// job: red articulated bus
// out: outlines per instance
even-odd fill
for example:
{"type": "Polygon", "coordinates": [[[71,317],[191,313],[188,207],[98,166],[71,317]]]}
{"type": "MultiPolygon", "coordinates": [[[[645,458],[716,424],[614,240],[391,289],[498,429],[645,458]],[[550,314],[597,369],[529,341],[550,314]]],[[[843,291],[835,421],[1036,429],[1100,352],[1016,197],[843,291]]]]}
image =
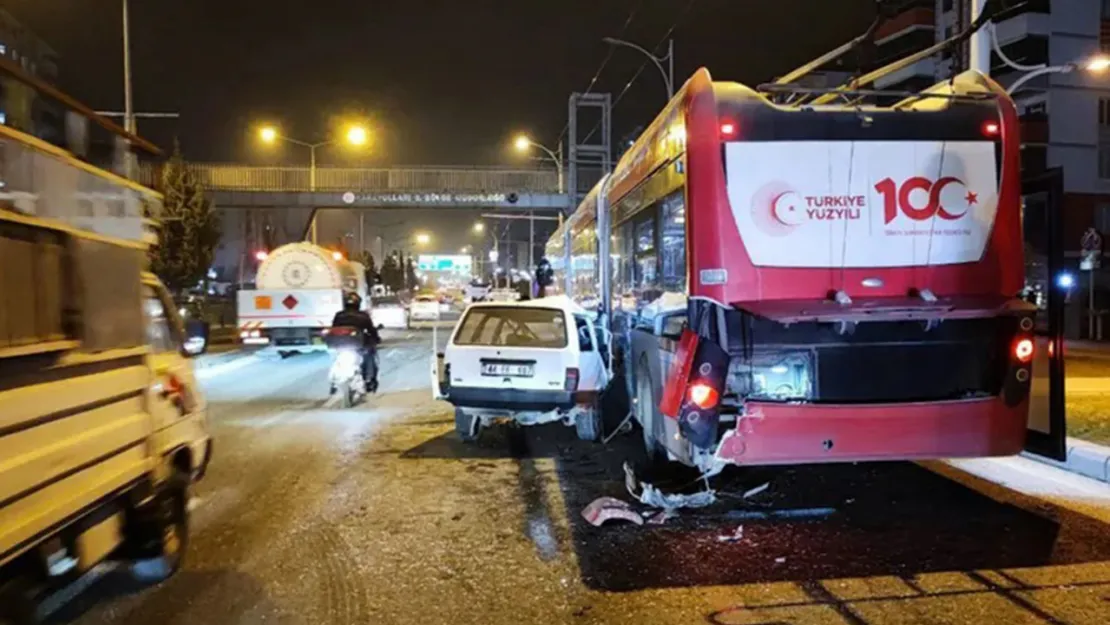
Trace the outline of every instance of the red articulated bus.
{"type": "Polygon", "coordinates": [[[732,82],[714,82],[705,68],[695,74],[548,243],[554,273],[577,301],[597,301],[612,332],[613,367],[625,379],[649,454],[714,472],[729,464],[770,464],[1011,455],[1021,451],[1027,434],[1035,309],[1020,298],[1024,282],[1018,120],[1013,102],[996,82],[969,71],[917,94],[840,90],[801,90],[773,84],[757,90],[732,82]],[[863,96],[887,97],[886,105],[862,104],[863,96]]]}

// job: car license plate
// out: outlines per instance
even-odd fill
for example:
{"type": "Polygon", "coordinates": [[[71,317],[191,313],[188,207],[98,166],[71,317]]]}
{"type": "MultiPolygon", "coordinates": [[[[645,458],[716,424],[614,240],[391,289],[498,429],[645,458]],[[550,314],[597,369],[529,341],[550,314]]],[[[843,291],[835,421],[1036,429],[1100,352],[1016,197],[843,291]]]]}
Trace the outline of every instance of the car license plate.
{"type": "Polygon", "coordinates": [[[491,376],[532,377],[534,373],[534,366],[531,364],[515,363],[482,363],[481,368],[482,375],[491,376]]]}

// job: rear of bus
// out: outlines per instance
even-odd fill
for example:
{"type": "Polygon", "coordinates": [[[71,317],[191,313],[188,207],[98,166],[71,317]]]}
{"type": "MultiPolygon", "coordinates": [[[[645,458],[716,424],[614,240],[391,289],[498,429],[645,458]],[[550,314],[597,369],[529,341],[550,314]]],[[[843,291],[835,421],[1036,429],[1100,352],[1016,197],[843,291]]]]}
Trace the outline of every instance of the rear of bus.
{"type": "Polygon", "coordinates": [[[686,337],[684,354],[667,383],[679,428],[687,439],[709,446],[715,459],[730,463],[755,464],[1004,455],[1016,454],[1024,445],[1032,356],[1032,310],[1018,298],[1023,282],[1017,118],[1012,102],[996,84],[971,71],[932,90],[936,97],[912,99],[897,107],[818,106],[782,107],[743,85],[711,82],[706,71],[693,77],[686,111],[692,327],[700,331],[686,337]],[[727,315],[708,315],[710,302],[727,306],[727,315]]]}

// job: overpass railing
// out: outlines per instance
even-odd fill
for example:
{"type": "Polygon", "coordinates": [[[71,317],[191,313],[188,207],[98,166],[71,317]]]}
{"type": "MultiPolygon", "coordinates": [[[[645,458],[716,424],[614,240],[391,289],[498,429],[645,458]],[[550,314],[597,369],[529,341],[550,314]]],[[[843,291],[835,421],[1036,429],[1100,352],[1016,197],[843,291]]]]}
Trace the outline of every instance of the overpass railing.
{"type": "MultiPolygon", "coordinates": [[[[477,192],[484,193],[515,192],[558,193],[558,178],[556,170],[520,169],[429,168],[418,167],[373,168],[317,167],[315,179],[315,192],[477,192]]],[[[309,167],[261,166],[247,166],[228,164],[190,163],[188,167],[202,184],[213,190],[269,192],[311,192],[311,173],[309,167]]],[[[140,171],[140,179],[148,184],[158,187],[159,169],[153,165],[147,165],[140,171]]]]}

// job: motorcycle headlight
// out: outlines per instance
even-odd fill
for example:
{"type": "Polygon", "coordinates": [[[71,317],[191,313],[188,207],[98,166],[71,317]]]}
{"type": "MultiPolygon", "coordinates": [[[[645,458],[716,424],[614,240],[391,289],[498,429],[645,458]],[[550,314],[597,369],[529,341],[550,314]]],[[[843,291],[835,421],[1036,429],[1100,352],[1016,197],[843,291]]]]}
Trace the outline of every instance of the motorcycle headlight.
{"type": "Polygon", "coordinates": [[[750,361],[734,360],[730,363],[727,386],[728,392],[742,398],[771,401],[794,401],[811,399],[813,390],[812,354],[806,350],[794,352],[783,352],[755,353],[750,361]]]}

